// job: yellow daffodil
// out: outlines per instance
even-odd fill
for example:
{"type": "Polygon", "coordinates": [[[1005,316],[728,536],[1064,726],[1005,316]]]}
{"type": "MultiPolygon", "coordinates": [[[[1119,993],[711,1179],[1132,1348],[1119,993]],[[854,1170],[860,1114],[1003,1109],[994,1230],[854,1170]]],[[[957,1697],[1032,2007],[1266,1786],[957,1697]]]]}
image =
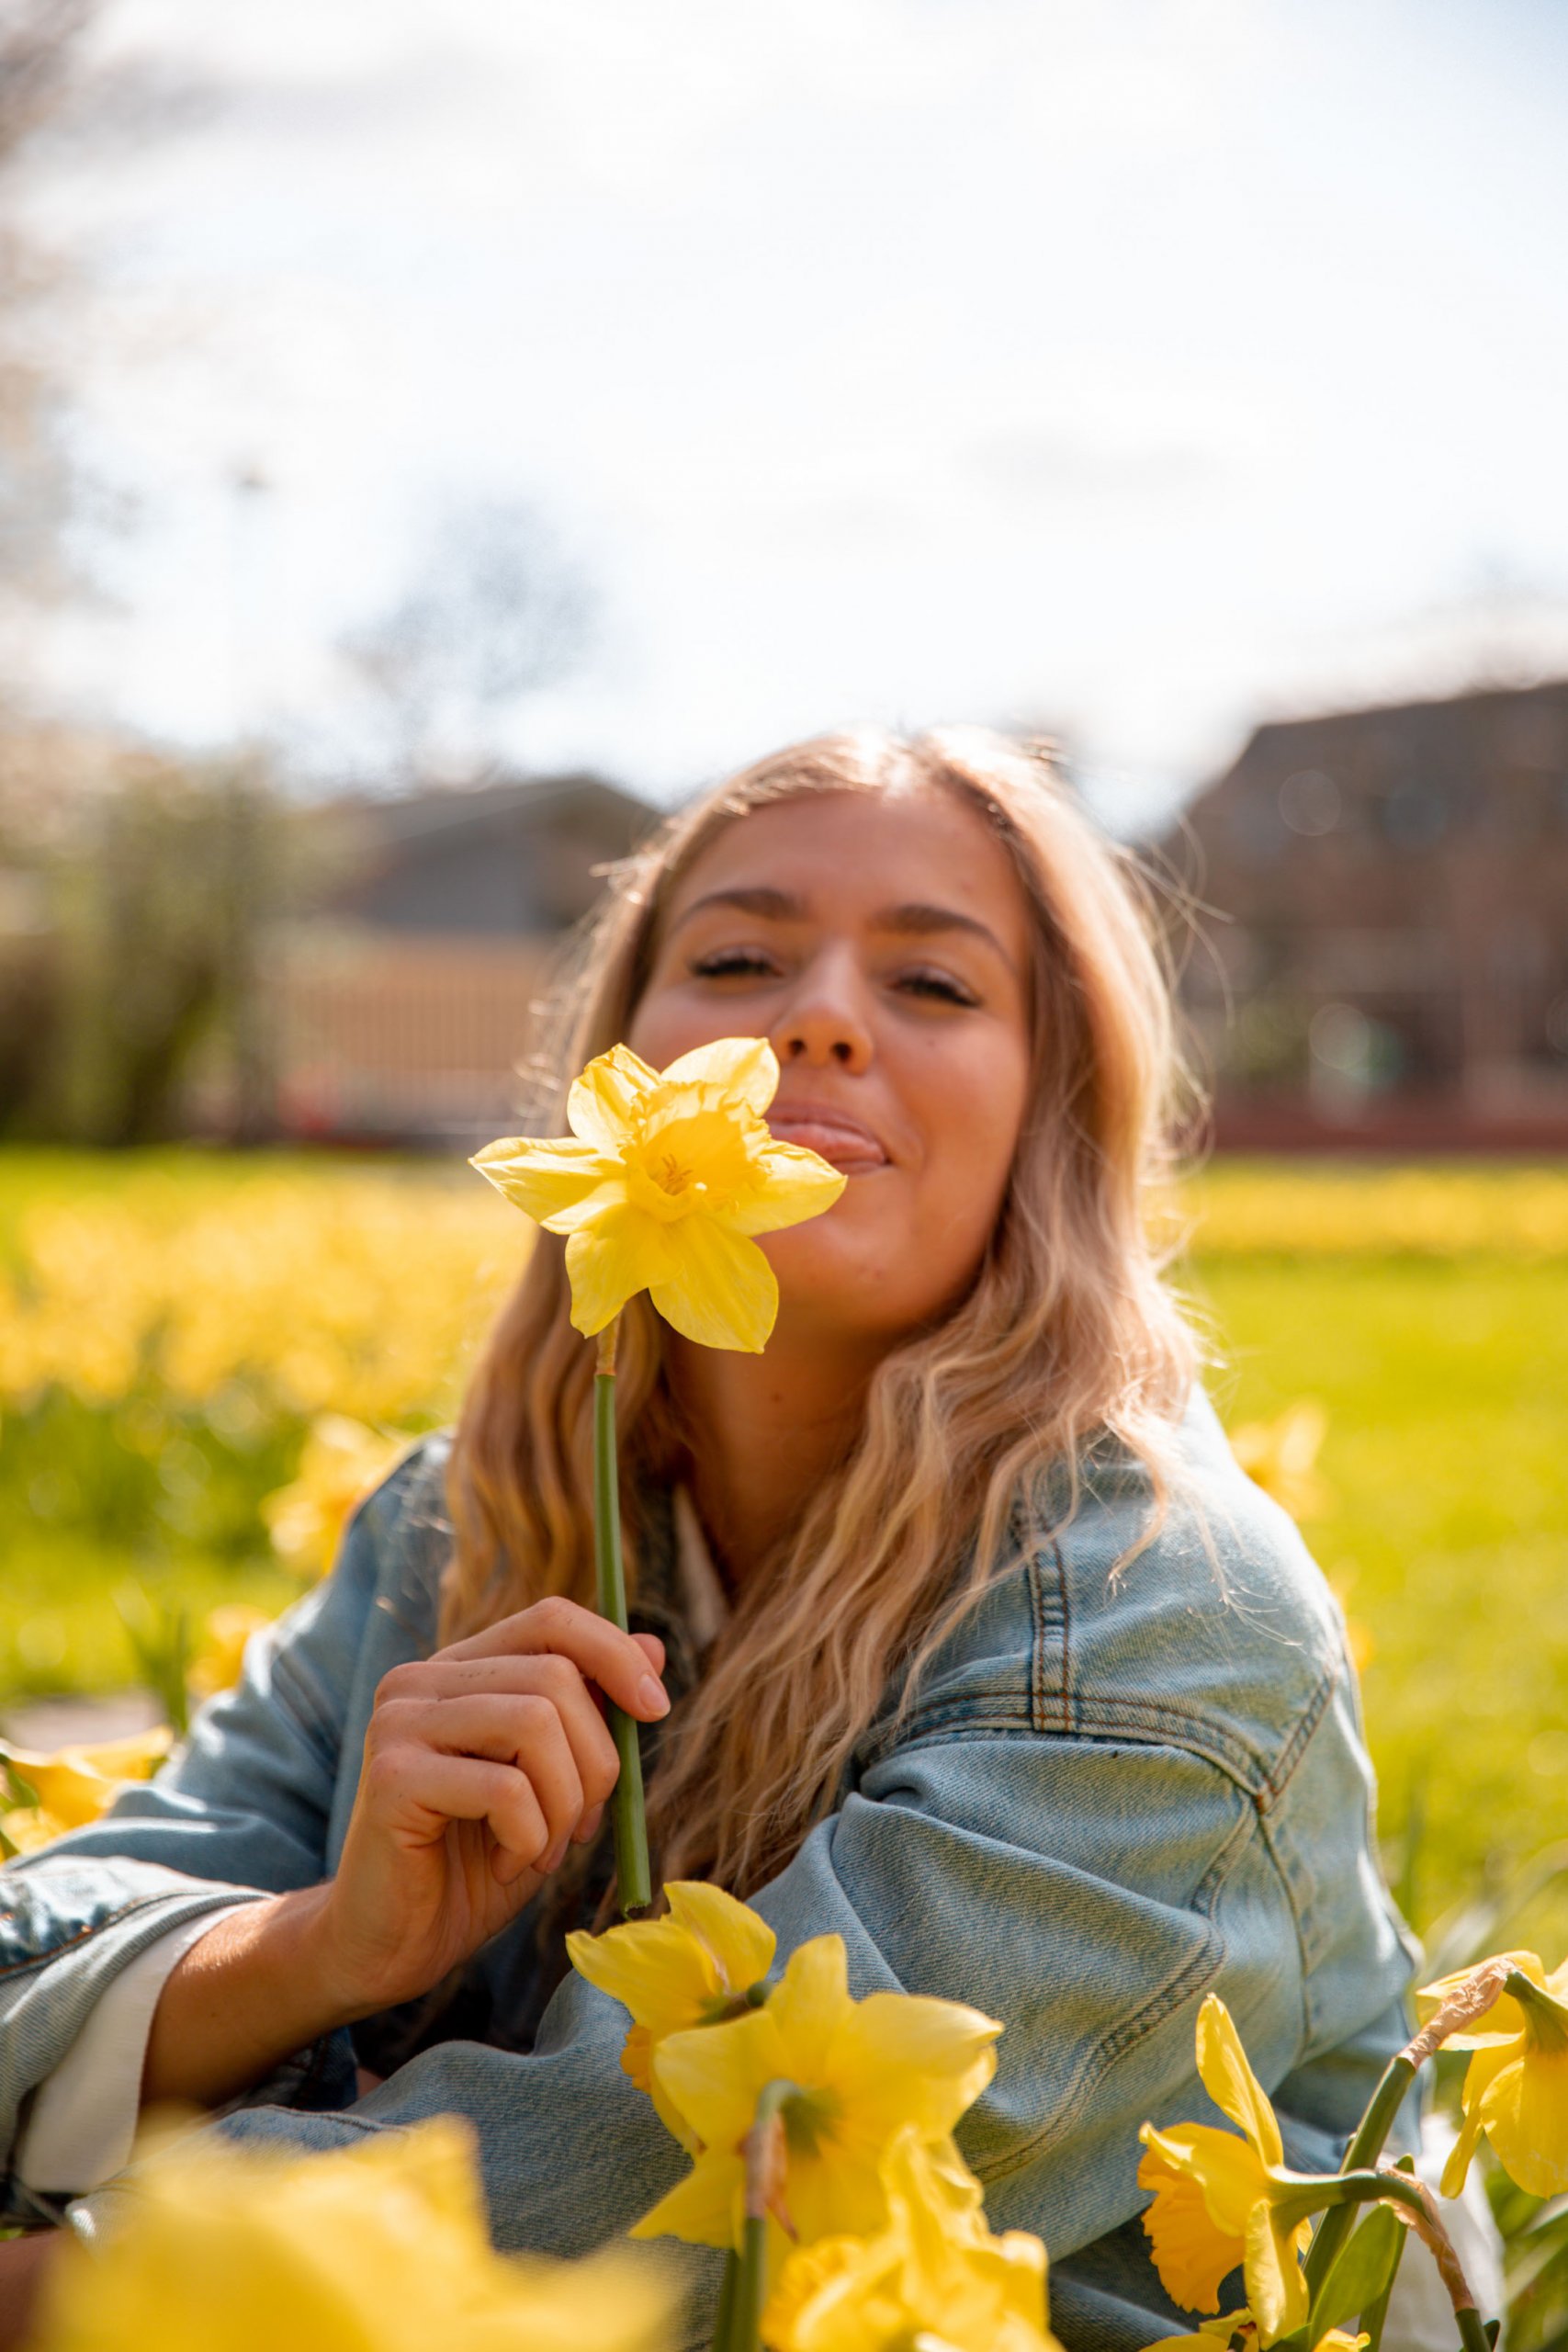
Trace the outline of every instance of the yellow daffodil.
{"type": "Polygon", "coordinates": [[[203,1643],[192,1659],[187,1673],[188,1687],[195,1697],[204,1700],[238,1683],[243,1668],[245,1648],[252,1635],[273,1622],[266,1612],[244,1603],[231,1603],[218,1606],[206,1616],[203,1643]]]}
{"type": "Polygon", "coordinates": [[[697,1882],[673,1882],[665,1887],[669,1916],[621,1925],[594,1937],[578,1929],[566,1937],[568,1954],[580,1975],[629,2009],[633,2022],[623,2049],[621,2066],[637,2086],[650,2094],[665,2125],[694,2154],[694,2135],[655,2076],[651,2061],[656,2049],[671,2033],[718,2023],[745,2012],[751,1989],[760,1985],[773,1962],[776,1942],[773,1932],[757,1914],[718,1887],[697,1882]]]}
{"type": "MultiPolygon", "coordinates": [[[[1461,2093],[1462,2122],[1439,2184],[1445,2196],[1458,2197],[1483,2132],[1509,2177],[1531,2196],[1554,2197],[1568,2190],[1568,1961],[1549,1974],[1534,1952],[1519,1951],[1501,1956],[1534,1991],[1503,1992],[1471,2027],[1447,2037],[1445,2047],[1472,2052],[1461,2093]]],[[[1421,1989],[1417,1996],[1417,2016],[1424,2024],[1472,1971],[1466,1970],[1421,1989]]]]}
{"type": "Polygon", "coordinates": [[[888,2218],[886,2227],[871,2237],[836,2235],[796,2249],[785,2261],[762,2321],[762,2340],[772,2352],[906,2352],[912,2342],[938,2342],[950,2352],[1060,2352],[1046,2323],[1045,2251],[1039,2238],[1019,2231],[994,2237],[985,2222],[981,2189],[950,2142],[931,2145],[908,2126],[892,2142],[880,2168],[888,2218]]]}
{"type": "Polygon", "coordinates": [[[0,1744],[0,1761],[33,1792],[36,1803],[0,1813],[0,1832],[17,1853],[36,1850],[69,1831],[100,1818],[122,1790],[148,1778],[171,1750],[174,1734],[165,1725],[112,1742],[67,1747],[46,1755],[0,1744]]]}
{"type": "Polygon", "coordinates": [[[1162,2132],[1145,2123],[1140,2134],[1145,2147],[1137,2179],[1155,2199],[1143,2217],[1156,2269],[1168,2294],[1186,2310],[1216,2311],[1221,2282],[1237,2264],[1244,2264],[1248,2299],[1265,2345],[1303,2324],[1309,2299],[1299,2258],[1310,2241],[1310,2223],[1291,2222],[1278,2208],[1300,2186],[1284,2171],[1282,2142],[1271,2105],[1253,2073],[1227,2009],[1213,1995],[1204,2001],[1197,2028],[1197,2070],[1207,2092],[1245,2137],[1205,2125],[1178,2125],[1162,2132]]]}
{"type": "MultiPolygon", "coordinates": [[[[1235,2335],[1243,2337],[1247,2352],[1258,2341],[1258,2326],[1249,2311],[1244,2309],[1203,2322],[1198,2332],[1166,2337],[1145,2348],[1146,2352],[1219,2352],[1219,2347],[1228,2345],[1235,2335]]],[[[1366,2333],[1353,2335],[1339,2328],[1331,2328],[1318,2338],[1313,2352],[1360,2352],[1371,2340],[1366,2333]]]]}
{"type": "Polygon", "coordinates": [[[1302,1398],[1286,1408],[1274,1420],[1246,1422],[1230,1432],[1230,1444],[1237,1461],[1251,1478],[1298,1521],[1323,1513],[1331,1498],[1315,1465],[1328,1423],[1325,1408],[1314,1399],[1302,1398]]]}
{"type": "Polygon", "coordinates": [[[66,2247],[36,2352],[651,2352],[667,2342],[668,2295],[645,2265],[622,2253],[574,2266],[508,2261],[491,2250],[470,2134],[446,2117],[342,2151],[297,2155],[175,2145],[139,2168],[124,2218],[98,2252],[66,2247]]]}
{"type": "Polygon", "coordinates": [[[548,1142],[515,1137],[489,1145],[471,1162],[514,1204],[550,1231],[566,1235],[574,1327],[588,1336],[605,1329],[631,1297],[647,1288],[657,1311],[684,1336],[707,1346],[760,1352],[773,1329],[778,1304],[776,1277],[752,1237],[807,1220],[829,1207],[843,1190],[846,1178],[811,1150],[773,1139],[762,1117],[779,1084],[778,1060],[764,1040],[729,1037],[686,1053],[660,1074],[622,1045],[594,1059],[570,1090],[568,1137],[548,1142]]]}
{"type": "Polygon", "coordinates": [[[669,2035],[652,2054],[654,2078],[702,2147],[692,2172],[635,2226],[634,2236],[669,2234],[721,2247],[739,2244],[745,2174],[743,2148],[763,2087],[783,2080],[795,2086],[782,2108],[786,2166],[783,2192],[791,2229],[803,2244],[830,2233],[873,2232],[884,2226],[887,2208],[880,2169],[889,2143],[906,2123],[929,2141],[942,2140],[993,2076],[998,2024],[972,2008],[939,1998],[878,1992],[857,2003],[849,1996],[843,1939],[827,1934],[798,1948],[764,2007],[727,2023],[669,2035]]]}
{"type": "Polygon", "coordinates": [[[296,1574],[310,1578],[322,1577],[332,1568],[345,1524],[357,1503],[381,1481],[405,1449],[406,1440],[388,1436],[346,1415],[331,1411],[316,1417],[302,1447],[296,1479],[264,1498],[261,1508],[275,1551],[296,1574]]]}

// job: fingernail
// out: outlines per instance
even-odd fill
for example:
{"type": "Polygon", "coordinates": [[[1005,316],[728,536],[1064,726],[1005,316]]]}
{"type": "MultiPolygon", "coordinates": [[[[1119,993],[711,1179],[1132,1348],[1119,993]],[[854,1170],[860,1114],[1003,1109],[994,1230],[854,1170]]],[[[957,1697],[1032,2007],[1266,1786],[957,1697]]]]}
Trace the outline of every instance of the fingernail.
{"type": "Polygon", "coordinates": [[[541,1866],[545,1873],[549,1874],[558,1870],[565,1857],[570,1842],[570,1836],[561,1838],[549,1851],[541,1866]]]}
{"type": "Polygon", "coordinates": [[[660,1682],[649,1674],[644,1676],[639,1683],[637,1694],[640,1712],[647,1715],[660,1717],[669,1712],[670,1701],[660,1682]]]}

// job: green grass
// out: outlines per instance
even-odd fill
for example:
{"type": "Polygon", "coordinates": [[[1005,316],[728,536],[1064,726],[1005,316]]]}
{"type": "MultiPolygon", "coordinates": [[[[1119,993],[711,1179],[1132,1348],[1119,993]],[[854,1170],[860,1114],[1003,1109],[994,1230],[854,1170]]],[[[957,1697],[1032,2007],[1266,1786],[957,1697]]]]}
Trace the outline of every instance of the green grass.
{"type": "Polygon", "coordinates": [[[1370,1736],[1382,1780],[1383,1836],[1397,1849],[1415,1803],[1425,1817],[1415,1859],[1414,1909],[1427,1920],[1481,1876],[1568,1832],[1568,1261],[1277,1259],[1200,1261],[1194,1276],[1225,1340],[1231,1369],[1215,1385],[1226,1422],[1271,1417],[1298,1396],[1319,1397],[1330,1415],[1320,1464],[1333,1508],[1303,1529],[1314,1553],[1372,1642],[1362,1681],[1370,1736]]]}

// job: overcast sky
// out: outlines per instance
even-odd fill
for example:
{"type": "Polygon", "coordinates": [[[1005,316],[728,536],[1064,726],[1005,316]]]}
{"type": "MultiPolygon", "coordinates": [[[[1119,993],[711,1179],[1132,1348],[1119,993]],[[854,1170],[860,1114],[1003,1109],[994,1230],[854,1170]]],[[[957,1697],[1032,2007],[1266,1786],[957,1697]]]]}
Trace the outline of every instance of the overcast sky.
{"type": "Polygon", "coordinates": [[[484,494],[535,499],[598,585],[600,624],[590,661],[504,729],[521,759],[599,762],[640,788],[666,794],[797,734],[855,718],[1050,724],[1128,806],[1202,775],[1267,713],[1568,664],[1568,12],[1560,0],[110,0],[111,40],[173,59],[216,92],[202,122],[74,182],[61,205],[102,257],[85,443],[98,469],[134,496],[133,524],[104,560],[120,606],[61,640],[62,677],[136,722],[197,741],[280,724],[351,743],[356,718],[333,643],[403,586],[425,523],[446,502],[484,494]],[[227,487],[236,467],[258,468],[271,487],[242,503],[227,487]]]}

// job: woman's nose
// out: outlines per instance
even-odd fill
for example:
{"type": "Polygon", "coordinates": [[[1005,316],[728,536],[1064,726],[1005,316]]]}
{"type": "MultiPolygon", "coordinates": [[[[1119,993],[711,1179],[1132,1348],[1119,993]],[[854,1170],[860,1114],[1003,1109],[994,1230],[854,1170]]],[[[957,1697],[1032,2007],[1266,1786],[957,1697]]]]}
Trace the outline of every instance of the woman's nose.
{"type": "Polygon", "coordinates": [[[837,1065],[859,1075],[870,1066],[874,1049],[869,1025],[848,975],[803,974],[803,984],[772,1029],[770,1039],[781,1064],[837,1065]]]}

